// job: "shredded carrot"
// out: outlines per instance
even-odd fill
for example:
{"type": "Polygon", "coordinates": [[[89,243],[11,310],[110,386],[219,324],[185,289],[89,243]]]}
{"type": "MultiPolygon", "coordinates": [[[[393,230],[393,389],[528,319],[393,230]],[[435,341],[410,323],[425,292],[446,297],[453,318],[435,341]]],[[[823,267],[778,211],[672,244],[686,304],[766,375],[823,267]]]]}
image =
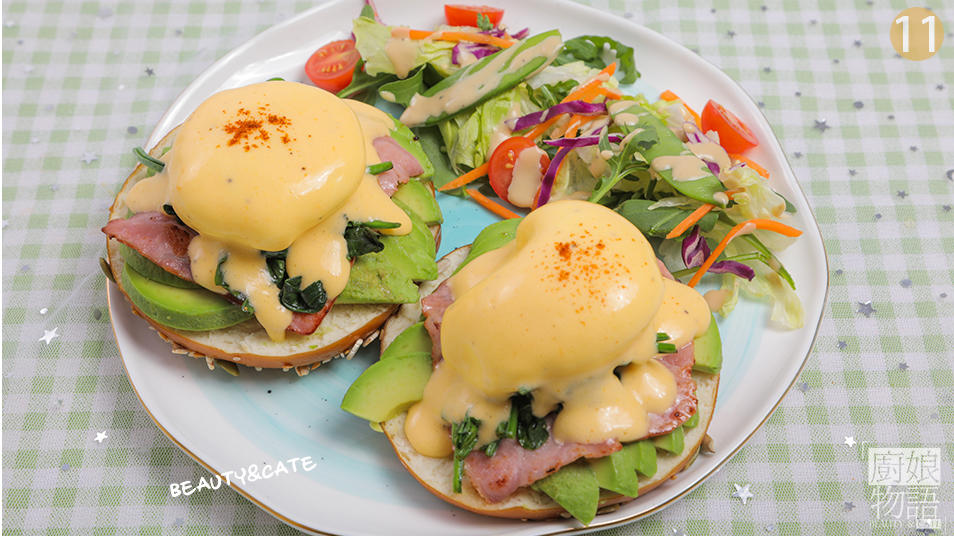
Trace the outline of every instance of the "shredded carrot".
{"type": "Polygon", "coordinates": [[[698,126],[701,128],[701,117],[684,101],[671,91],[667,90],[660,94],[660,99],[665,100],[669,102],[677,101],[681,103],[685,109],[693,117],[696,124],[698,126]]]}
{"type": "Polygon", "coordinates": [[[583,123],[585,119],[585,116],[575,114],[571,116],[564,133],[562,137],[576,137],[578,129],[583,123]]]}
{"type": "MultiPolygon", "coordinates": [[[[612,76],[616,70],[616,62],[613,62],[600,71],[598,74],[588,81],[578,86],[563,99],[561,103],[578,100],[590,101],[601,94],[600,89],[602,85],[601,75],[612,76]]],[[[549,119],[530,130],[524,136],[531,139],[535,139],[542,135],[555,123],[559,120],[562,114],[549,118],[549,119]]]]}
{"type": "Polygon", "coordinates": [[[767,179],[770,178],[770,173],[764,168],[750,159],[746,157],[739,154],[730,154],[729,156],[734,160],[745,163],[749,167],[755,171],[760,175],[767,179]]]}
{"type": "Polygon", "coordinates": [[[709,204],[707,203],[699,207],[673,228],[671,232],[666,235],[665,239],[671,239],[679,236],[704,217],[714,206],[713,204],[709,204]]]}
{"type": "Polygon", "coordinates": [[[776,221],[767,219],[752,219],[738,224],[732,228],[716,247],[700,267],[688,284],[688,286],[693,287],[700,281],[702,277],[716,261],[734,237],[750,226],[759,229],[772,231],[790,237],[796,237],[801,235],[802,231],[776,221]]]}
{"type": "Polygon", "coordinates": [[[489,163],[484,163],[445,184],[437,190],[441,191],[445,191],[454,189],[465,185],[487,174],[488,173],[489,163]]]}
{"type": "Polygon", "coordinates": [[[598,86],[598,92],[608,99],[618,100],[622,98],[623,94],[615,89],[609,88],[605,86],[598,86]]]}
{"type": "Polygon", "coordinates": [[[545,133],[550,127],[560,119],[562,114],[559,114],[539,124],[524,135],[526,137],[534,140],[545,133]]]}
{"type": "Polygon", "coordinates": [[[418,30],[406,30],[398,28],[394,30],[391,34],[397,37],[401,37],[406,32],[408,38],[415,40],[420,40],[430,38],[436,40],[456,42],[463,41],[493,45],[502,48],[507,48],[513,45],[515,41],[510,39],[502,38],[484,34],[465,32],[433,32],[418,30]]]}
{"type": "Polygon", "coordinates": [[[520,216],[512,211],[488,198],[475,189],[470,188],[465,190],[477,203],[497,215],[507,219],[519,218],[520,216]]]}

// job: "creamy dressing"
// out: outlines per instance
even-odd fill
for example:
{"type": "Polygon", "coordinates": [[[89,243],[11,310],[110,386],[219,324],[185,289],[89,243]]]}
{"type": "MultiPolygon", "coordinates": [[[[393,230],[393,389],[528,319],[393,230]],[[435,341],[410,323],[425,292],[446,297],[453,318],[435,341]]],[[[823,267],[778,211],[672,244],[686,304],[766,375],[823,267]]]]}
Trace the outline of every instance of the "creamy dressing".
{"type": "Polygon", "coordinates": [[[717,311],[722,308],[732,293],[727,289],[708,290],[703,296],[711,311],[717,311]]]}
{"type": "Polygon", "coordinates": [[[728,170],[731,166],[731,160],[725,150],[717,143],[710,141],[705,142],[691,143],[686,143],[687,148],[694,154],[704,161],[714,162],[720,167],[720,173],[728,170]]]}
{"type": "Polygon", "coordinates": [[[533,203],[534,197],[542,182],[544,171],[540,166],[541,158],[545,153],[538,146],[533,146],[519,152],[512,171],[512,180],[508,189],[507,196],[512,205],[519,207],[530,207],[533,203]]]}
{"type": "Polygon", "coordinates": [[[457,83],[431,96],[414,95],[400,119],[406,125],[415,126],[425,122],[429,117],[453,113],[463,109],[477,101],[479,96],[490,88],[498,86],[507,73],[515,71],[539,56],[555,57],[562,45],[562,40],[556,35],[547,38],[535,45],[521,50],[521,46],[513,46],[500,52],[478,71],[469,73],[458,80],[457,83]]]}
{"type": "Polygon", "coordinates": [[[608,104],[608,111],[614,123],[623,126],[631,126],[637,124],[640,118],[638,113],[630,112],[627,110],[634,109],[638,109],[638,105],[629,100],[618,100],[608,104]]]}
{"type": "Polygon", "coordinates": [[[282,340],[294,314],[280,304],[279,289],[272,280],[262,251],[280,251],[287,248],[286,269],[289,277],[302,276],[302,288],[320,280],[330,301],[346,287],[351,267],[343,234],[347,221],[386,221],[399,223],[400,227],[381,231],[386,234],[403,235],[411,231],[411,220],[383,191],[374,176],[367,173],[366,166],[380,162],[373,145],[374,138],[388,135],[394,124],[387,114],[363,103],[340,99],[322,90],[295,83],[274,81],[221,92],[202,103],[179,129],[164,172],[138,182],[127,195],[126,202],[133,211],[154,210],[169,201],[186,224],[199,233],[188,246],[193,281],[206,289],[225,294],[227,289],[215,284],[215,273],[222,258],[222,277],[231,290],[247,296],[257,318],[272,340],[282,340]]]}
{"type": "Polygon", "coordinates": [[[668,170],[672,170],[672,180],[679,182],[687,182],[701,179],[711,174],[706,164],[698,157],[693,154],[686,154],[673,156],[669,155],[665,156],[659,156],[653,159],[651,163],[651,168],[657,172],[668,170]]]}
{"type": "Polygon", "coordinates": [[[703,298],[694,289],[662,278],[651,248],[640,232],[615,212],[595,204],[578,201],[556,201],[530,213],[518,228],[514,241],[476,258],[448,280],[456,300],[445,312],[440,336],[444,359],[426,386],[423,399],[410,409],[404,429],[413,446],[424,455],[442,457],[451,453],[447,426],[469,415],[482,419],[478,446],[494,440],[496,425],[509,415],[509,396],[525,388],[534,395],[533,413],[541,417],[563,405],[554,422],[553,433],[557,440],[590,443],[614,439],[628,441],[646,437],[650,412],[660,412],[671,406],[676,396],[676,380],[665,366],[655,362],[657,331],[667,330],[678,345],[705,332],[711,315],[703,298]],[[620,379],[613,373],[620,366],[620,379]]]}
{"type": "Polygon", "coordinates": [[[392,38],[388,40],[385,46],[384,51],[394,68],[395,74],[401,79],[406,78],[411,70],[415,67],[420,44],[406,36],[400,37],[394,37],[392,33],[392,38]]]}

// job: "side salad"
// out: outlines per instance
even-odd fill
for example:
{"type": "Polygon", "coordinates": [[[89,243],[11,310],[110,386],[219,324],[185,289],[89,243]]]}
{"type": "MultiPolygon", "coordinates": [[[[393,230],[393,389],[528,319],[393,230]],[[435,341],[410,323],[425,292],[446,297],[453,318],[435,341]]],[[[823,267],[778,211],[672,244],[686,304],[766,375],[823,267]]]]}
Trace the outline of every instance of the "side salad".
{"type": "Polygon", "coordinates": [[[404,107],[401,121],[412,129],[434,166],[433,184],[445,194],[467,196],[503,218],[516,218],[551,201],[572,198],[603,204],[625,217],[645,234],[674,276],[693,287],[705,280],[718,285],[704,294],[712,309],[725,317],[735,308],[740,294],[770,302],[772,323],[792,330],[803,326],[805,314],[792,277],[776,256],[802,232],[786,224],[796,208],[771,187],[767,171],[744,155],[759,143],[752,131],[730,111],[710,99],[699,114],[670,90],[658,96],[629,95],[621,88],[638,80],[634,48],[607,36],[585,35],[564,40],[558,29],[535,34],[528,28],[514,30],[505,26],[503,8],[445,5],[446,22],[431,31],[386,25],[369,2],[352,24],[353,39],[333,42],[316,51],[304,68],[313,83],[342,97],[374,103],[379,99],[404,107]]]}

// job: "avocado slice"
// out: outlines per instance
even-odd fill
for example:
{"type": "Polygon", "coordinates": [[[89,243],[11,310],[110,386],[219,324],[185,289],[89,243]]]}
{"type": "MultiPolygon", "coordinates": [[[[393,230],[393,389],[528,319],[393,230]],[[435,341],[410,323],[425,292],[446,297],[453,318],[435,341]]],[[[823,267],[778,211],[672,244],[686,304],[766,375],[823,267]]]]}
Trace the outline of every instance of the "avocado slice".
{"type": "Polygon", "coordinates": [[[655,437],[652,440],[653,445],[657,448],[676,455],[681,454],[684,448],[684,430],[681,425],[669,433],[661,436],[655,437]]]}
{"type": "Polygon", "coordinates": [[[163,284],[147,278],[133,269],[130,264],[125,264],[121,275],[122,285],[133,304],[143,313],[162,325],[177,329],[192,331],[204,331],[225,328],[252,318],[252,314],[242,311],[241,307],[210,291],[203,289],[186,289],[163,284]]]}
{"type": "Polygon", "coordinates": [[[172,274],[154,263],[135,250],[124,244],[120,244],[120,252],[125,262],[128,264],[140,274],[149,279],[163,284],[181,288],[186,288],[193,289],[202,287],[192,282],[182,279],[172,274]]]}
{"type": "Polygon", "coordinates": [[[412,353],[423,352],[430,354],[432,349],[432,341],[429,334],[425,328],[422,321],[407,328],[397,336],[385,350],[381,354],[380,359],[383,360],[393,357],[412,353]]]}
{"type": "Polygon", "coordinates": [[[372,422],[383,422],[396,416],[421,399],[426,385],[432,372],[432,362],[430,353],[415,352],[408,354],[398,355],[375,363],[367,369],[353,382],[344,396],[340,406],[345,411],[372,422]]]}
{"type": "Polygon", "coordinates": [[[437,277],[436,252],[436,246],[434,238],[424,221],[412,210],[399,200],[393,201],[408,214],[412,224],[411,232],[402,236],[385,236],[381,238],[386,247],[396,247],[407,257],[408,263],[404,265],[406,274],[415,281],[432,280],[437,277]]]}
{"type": "Polygon", "coordinates": [[[636,442],[622,446],[622,449],[602,458],[588,460],[601,488],[605,489],[631,497],[637,497],[639,486],[638,476],[636,472],[639,461],[641,449],[636,442]]]}
{"type": "Polygon", "coordinates": [[[349,304],[413,303],[419,299],[418,288],[413,281],[418,280],[434,279],[437,275],[436,257],[436,248],[433,237],[421,219],[403,206],[412,221],[412,230],[408,235],[396,236],[382,236],[383,250],[379,252],[366,254],[358,257],[352,267],[347,285],[337,299],[336,303],[349,304]]]}
{"type": "Polygon", "coordinates": [[[580,461],[563,467],[556,472],[532,484],[532,488],[547,495],[561,506],[575,518],[585,524],[589,524],[594,518],[598,509],[600,485],[594,472],[586,462],[580,461]]]}
{"type": "Polygon", "coordinates": [[[656,448],[652,440],[643,440],[633,444],[638,447],[639,453],[638,463],[636,468],[639,473],[648,478],[653,476],[657,469],[657,457],[656,448]]]}
{"type": "Polygon", "coordinates": [[[402,184],[393,195],[391,199],[401,203],[413,212],[419,217],[428,225],[439,224],[443,222],[443,217],[439,206],[435,198],[425,184],[417,180],[412,179],[406,183],[402,184]]]}
{"type": "Polygon", "coordinates": [[[684,422],[682,426],[686,429],[690,429],[696,427],[699,422],[699,413],[698,409],[689,419],[684,422]]]}
{"type": "Polygon", "coordinates": [[[693,366],[693,370],[714,374],[719,373],[722,363],[722,343],[715,317],[713,316],[706,332],[694,340],[694,354],[695,362],[693,366]]]}

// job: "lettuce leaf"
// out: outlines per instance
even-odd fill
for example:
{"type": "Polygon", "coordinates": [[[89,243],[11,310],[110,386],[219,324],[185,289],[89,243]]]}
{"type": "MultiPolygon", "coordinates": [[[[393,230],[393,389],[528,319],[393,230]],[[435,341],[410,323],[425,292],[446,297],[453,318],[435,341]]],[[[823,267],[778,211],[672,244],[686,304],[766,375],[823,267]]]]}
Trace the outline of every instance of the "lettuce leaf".
{"type": "MultiPolygon", "coordinates": [[[[366,73],[372,77],[382,73],[395,74],[395,68],[386,51],[387,45],[391,38],[391,27],[377,22],[367,17],[354,18],[352,31],[354,35],[357,49],[363,59],[366,73]]],[[[421,40],[415,42],[418,51],[410,71],[426,63],[431,64],[442,76],[446,76],[458,67],[451,63],[451,56],[454,42],[421,40]]]]}
{"type": "Polygon", "coordinates": [[[504,124],[505,119],[517,117],[540,110],[532,101],[526,85],[522,84],[513,89],[486,101],[469,112],[458,114],[438,124],[439,129],[443,138],[451,164],[458,174],[484,163],[489,157],[496,143],[510,136],[510,132],[504,124]]]}
{"type": "MultiPolygon", "coordinates": [[[[743,192],[738,193],[733,196],[734,205],[724,211],[734,220],[739,222],[755,218],[765,218],[784,222],[789,216],[786,212],[786,201],[769,186],[768,182],[752,169],[747,167],[740,167],[719,175],[727,189],[745,188],[743,192]]],[[[771,232],[758,230],[754,234],[770,249],[775,252],[783,250],[793,243],[795,239],[771,232]]]]}

